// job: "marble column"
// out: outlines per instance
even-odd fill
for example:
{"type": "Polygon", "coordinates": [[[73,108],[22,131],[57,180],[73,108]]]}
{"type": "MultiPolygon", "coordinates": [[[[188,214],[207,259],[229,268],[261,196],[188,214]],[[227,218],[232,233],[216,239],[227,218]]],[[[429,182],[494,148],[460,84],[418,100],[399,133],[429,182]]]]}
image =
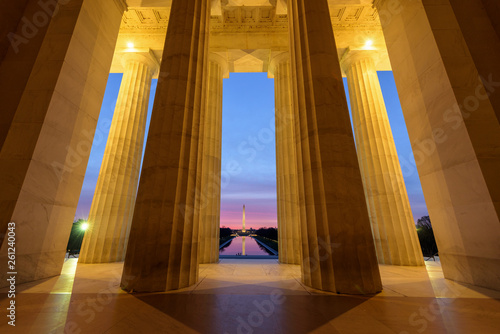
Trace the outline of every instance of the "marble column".
{"type": "MultiPolygon", "coordinates": [[[[488,86],[489,78],[495,78],[498,82],[500,77],[500,45],[500,2],[496,0],[472,0],[468,1],[454,0],[449,0],[450,4],[459,26],[465,42],[479,74],[484,84],[488,86]]],[[[495,91],[489,90],[489,100],[495,111],[498,120],[500,123],[500,90],[496,89],[495,91]]]]}
{"type": "Polygon", "coordinates": [[[222,116],[223,78],[229,77],[229,69],[227,60],[215,53],[210,53],[208,65],[207,93],[205,98],[204,119],[203,123],[204,129],[203,134],[200,138],[200,148],[203,156],[200,169],[201,173],[200,187],[197,187],[201,194],[199,219],[200,225],[200,263],[217,263],[219,259],[220,206],[221,186],[221,158],[222,136],[222,116]]]}
{"type": "MultiPolygon", "coordinates": [[[[39,51],[45,38],[49,25],[49,23],[36,28],[38,33],[34,34],[27,27],[28,24],[22,18],[32,18],[34,14],[40,12],[39,0],[22,0],[20,1],[8,1],[0,3],[0,22],[2,22],[0,29],[0,99],[2,102],[2,109],[0,113],[0,150],[4,143],[15,115],[16,109],[22,97],[23,91],[23,87],[27,84],[37,57],[39,51]],[[25,32],[29,32],[29,40],[25,36],[25,32]],[[11,70],[15,67],[16,70],[11,70]]],[[[48,19],[48,14],[44,12],[37,14],[42,18],[48,19]]]]}
{"type": "Polygon", "coordinates": [[[357,153],[360,166],[375,244],[379,263],[397,265],[425,265],[416,230],[415,223],[412,213],[386,109],[374,61],[374,51],[360,50],[351,50],[343,56],[341,63],[347,76],[352,113],[353,125],[357,146],[357,153]]]}
{"type": "MultiPolygon", "coordinates": [[[[30,3],[28,0],[20,0],[22,1],[10,2],[3,2],[0,6],[1,6],[0,15],[0,22],[2,22],[2,26],[0,29],[0,64],[8,49],[11,44],[12,37],[25,13],[27,8],[30,3]]],[[[33,0],[30,2],[34,2],[33,0]]]]}
{"type": "Polygon", "coordinates": [[[143,52],[127,52],[121,55],[124,68],[124,73],[101,167],[88,219],[89,227],[85,233],[79,258],[79,263],[95,263],[118,262],[124,260],[137,191],[143,150],[149,99],[152,79],[159,66],[154,54],[148,49],[143,52]]]}
{"type": "Polygon", "coordinates": [[[317,289],[341,293],[360,294],[376,293],[382,289],[381,281],[357,156],[351,126],[348,109],[327,0],[290,0],[288,5],[294,94],[297,98],[294,106],[296,130],[302,251],[302,279],[306,285],[317,289]]]}
{"type": "MultiPolygon", "coordinates": [[[[65,258],[66,248],[82,185],[110,69],[120,25],[125,6],[114,1],[83,0],[59,5],[59,12],[29,43],[20,45],[18,51],[11,45],[2,62],[0,72],[2,111],[13,115],[0,154],[0,183],[2,187],[0,202],[0,244],[9,221],[16,222],[16,258],[17,284],[59,275],[65,258]],[[13,99],[2,99],[11,94],[13,99]]],[[[7,243],[3,242],[0,251],[0,286],[6,284],[8,250],[7,243]]],[[[25,12],[33,17],[33,12],[25,12]]]]}
{"type": "Polygon", "coordinates": [[[162,291],[179,289],[196,283],[198,279],[199,249],[199,226],[194,220],[199,142],[202,102],[208,56],[208,44],[210,11],[209,2],[204,0],[173,0],[168,28],[146,149],[121,283],[122,288],[128,291],[162,291]]]}
{"type": "Polygon", "coordinates": [[[480,0],[460,1],[441,0],[438,5],[433,2],[418,0],[400,0],[401,5],[396,13],[390,1],[377,0],[375,4],[381,16],[382,26],[394,75],[417,167],[409,166],[419,174],[428,210],[432,222],[445,278],[498,290],[500,286],[500,138],[499,105],[494,95],[499,93],[500,80],[498,67],[499,41],[491,22],[480,0]],[[465,21],[466,13],[472,14],[469,22],[465,21]],[[481,55],[479,50],[488,50],[481,55]],[[482,32],[474,35],[474,31],[482,32]]]}
{"type": "Polygon", "coordinates": [[[296,264],[300,264],[301,251],[300,232],[300,224],[297,171],[297,162],[295,146],[295,138],[292,93],[292,81],[290,60],[290,56],[289,52],[284,52],[277,55],[271,60],[270,75],[275,81],[275,100],[276,138],[277,192],[279,260],[281,263],[296,264]]]}

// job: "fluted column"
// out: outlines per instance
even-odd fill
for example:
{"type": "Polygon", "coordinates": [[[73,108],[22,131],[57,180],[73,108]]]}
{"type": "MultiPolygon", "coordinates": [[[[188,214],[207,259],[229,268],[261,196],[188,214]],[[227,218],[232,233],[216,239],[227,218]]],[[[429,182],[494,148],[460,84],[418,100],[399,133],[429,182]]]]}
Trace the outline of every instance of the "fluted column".
{"type": "Polygon", "coordinates": [[[136,197],[145,135],[148,106],[152,78],[158,67],[158,63],[151,51],[145,52],[130,52],[124,54],[122,60],[125,69],[105,151],[88,219],[89,227],[85,234],[79,258],[79,263],[99,263],[123,261],[125,254],[136,197]]]}
{"type": "Polygon", "coordinates": [[[327,0],[290,0],[288,4],[294,87],[295,105],[297,149],[299,182],[299,196],[301,216],[302,263],[302,279],[306,285],[318,289],[342,293],[362,294],[379,292],[382,288],[381,281],[364,193],[351,127],[340,67],[329,12],[327,0]]]}
{"type": "Polygon", "coordinates": [[[275,82],[276,138],[277,192],[279,260],[281,263],[300,264],[301,248],[300,238],[299,207],[297,172],[297,161],[295,149],[293,106],[291,88],[292,81],[290,61],[290,56],[289,52],[283,52],[274,57],[271,62],[270,71],[270,75],[274,76],[275,82]]]}
{"type": "Polygon", "coordinates": [[[424,262],[409,201],[394,141],[373,58],[374,51],[356,50],[348,52],[343,58],[342,62],[347,78],[351,103],[354,131],[357,144],[357,151],[375,243],[379,263],[398,265],[424,265],[424,262]]]}
{"type": "Polygon", "coordinates": [[[205,0],[173,0],[157,89],[139,187],[121,283],[122,288],[129,291],[161,291],[179,289],[196,283],[198,279],[199,249],[199,226],[194,219],[200,124],[201,118],[202,95],[206,76],[209,18],[210,13],[209,2],[205,0]]]}
{"type": "Polygon", "coordinates": [[[486,1],[476,0],[463,1],[449,0],[440,1],[438,7],[434,1],[411,0],[400,0],[400,5],[395,13],[393,1],[374,1],[379,13],[385,13],[382,26],[393,71],[422,187],[432,223],[445,278],[498,290],[500,286],[500,185],[499,179],[500,163],[500,98],[494,96],[499,94],[500,66],[498,61],[500,54],[500,42],[494,28],[495,23],[489,17],[495,5],[484,7],[486,1]]]}
{"type": "Polygon", "coordinates": [[[10,44],[0,65],[0,99],[2,103],[0,122],[0,183],[2,187],[0,202],[0,288],[6,284],[7,266],[9,258],[9,246],[5,240],[8,223],[12,221],[16,223],[16,284],[58,276],[64,263],[68,240],[82,185],[110,69],[123,12],[126,8],[123,1],[107,1],[82,0],[78,1],[27,1],[26,11],[19,16],[30,20],[35,13],[38,19],[45,17],[48,21],[28,40],[22,36],[27,24],[19,24],[17,30],[5,30],[15,19],[16,15],[12,11],[21,2],[1,2],[2,31],[13,32],[18,43],[10,44]],[[52,17],[40,8],[40,2],[51,7],[57,2],[58,14],[52,17]],[[9,15],[14,20],[3,21],[3,15],[9,15]]]}
{"type": "Polygon", "coordinates": [[[203,127],[204,127],[203,135],[200,138],[200,148],[202,152],[201,182],[198,188],[201,194],[200,207],[200,263],[218,263],[219,257],[220,207],[221,185],[221,155],[222,133],[222,114],[223,78],[227,78],[229,74],[229,69],[226,59],[214,53],[210,53],[208,65],[207,92],[205,102],[203,127]]]}

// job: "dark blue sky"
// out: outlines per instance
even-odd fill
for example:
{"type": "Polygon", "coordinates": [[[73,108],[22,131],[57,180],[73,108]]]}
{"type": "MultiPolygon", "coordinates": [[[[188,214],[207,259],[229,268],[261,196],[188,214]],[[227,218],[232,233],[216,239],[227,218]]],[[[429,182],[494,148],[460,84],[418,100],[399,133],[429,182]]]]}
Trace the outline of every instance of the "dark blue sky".
{"type": "MultiPolygon", "coordinates": [[[[222,171],[221,225],[235,227],[241,223],[242,204],[246,204],[246,215],[247,227],[276,226],[276,174],[274,124],[274,79],[268,79],[266,73],[254,73],[250,74],[232,73],[229,79],[224,79],[222,171]]],[[[408,136],[392,72],[378,72],[399,156],[403,172],[415,220],[428,213],[425,204],[408,136]]],[[[110,74],[92,150],[75,218],[87,218],[102,159],[122,76],[118,74],[110,74]]],[[[149,107],[148,126],[157,82],[154,79],[149,107]]]]}

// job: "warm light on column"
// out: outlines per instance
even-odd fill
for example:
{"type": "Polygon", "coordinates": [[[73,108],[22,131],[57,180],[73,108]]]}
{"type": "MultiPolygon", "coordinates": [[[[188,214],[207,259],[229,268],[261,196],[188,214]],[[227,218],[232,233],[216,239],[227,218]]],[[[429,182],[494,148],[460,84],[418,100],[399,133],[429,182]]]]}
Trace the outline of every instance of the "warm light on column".
{"type": "Polygon", "coordinates": [[[375,51],[349,49],[342,58],[342,65],[347,76],[352,112],[353,128],[357,143],[357,153],[362,176],[367,204],[370,214],[370,219],[379,263],[397,265],[424,265],[423,257],[420,248],[408,197],[384,101],[377,74],[376,62],[378,55],[375,51]]]}
{"type": "Polygon", "coordinates": [[[279,261],[288,264],[300,264],[301,260],[300,225],[300,215],[299,198],[295,128],[295,118],[293,114],[292,77],[290,63],[290,53],[282,52],[272,58],[269,70],[269,77],[273,77],[275,81],[275,95],[276,165],[277,212],[279,236],[279,261]]]}
{"type": "Polygon", "coordinates": [[[152,78],[159,67],[158,61],[151,50],[133,52],[129,50],[120,54],[124,71],[116,106],[106,146],[93,200],[89,215],[90,227],[87,221],[79,227],[82,231],[86,230],[79,259],[79,263],[102,263],[122,261],[125,254],[131,222],[133,215],[146,129],[147,114],[152,78]]]}

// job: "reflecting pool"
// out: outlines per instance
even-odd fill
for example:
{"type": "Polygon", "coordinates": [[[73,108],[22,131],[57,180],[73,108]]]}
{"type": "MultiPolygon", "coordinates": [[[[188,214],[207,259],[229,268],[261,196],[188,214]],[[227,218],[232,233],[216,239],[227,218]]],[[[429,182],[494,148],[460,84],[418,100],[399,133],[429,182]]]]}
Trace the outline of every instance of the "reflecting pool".
{"type": "Polygon", "coordinates": [[[232,239],[230,243],[226,244],[223,248],[220,249],[220,255],[239,255],[243,256],[248,255],[260,255],[269,256],[274,254],[259,244],[256,240],[251,237],[247,236],[242,237],[238,236],[238,237],[232,239]]]}

